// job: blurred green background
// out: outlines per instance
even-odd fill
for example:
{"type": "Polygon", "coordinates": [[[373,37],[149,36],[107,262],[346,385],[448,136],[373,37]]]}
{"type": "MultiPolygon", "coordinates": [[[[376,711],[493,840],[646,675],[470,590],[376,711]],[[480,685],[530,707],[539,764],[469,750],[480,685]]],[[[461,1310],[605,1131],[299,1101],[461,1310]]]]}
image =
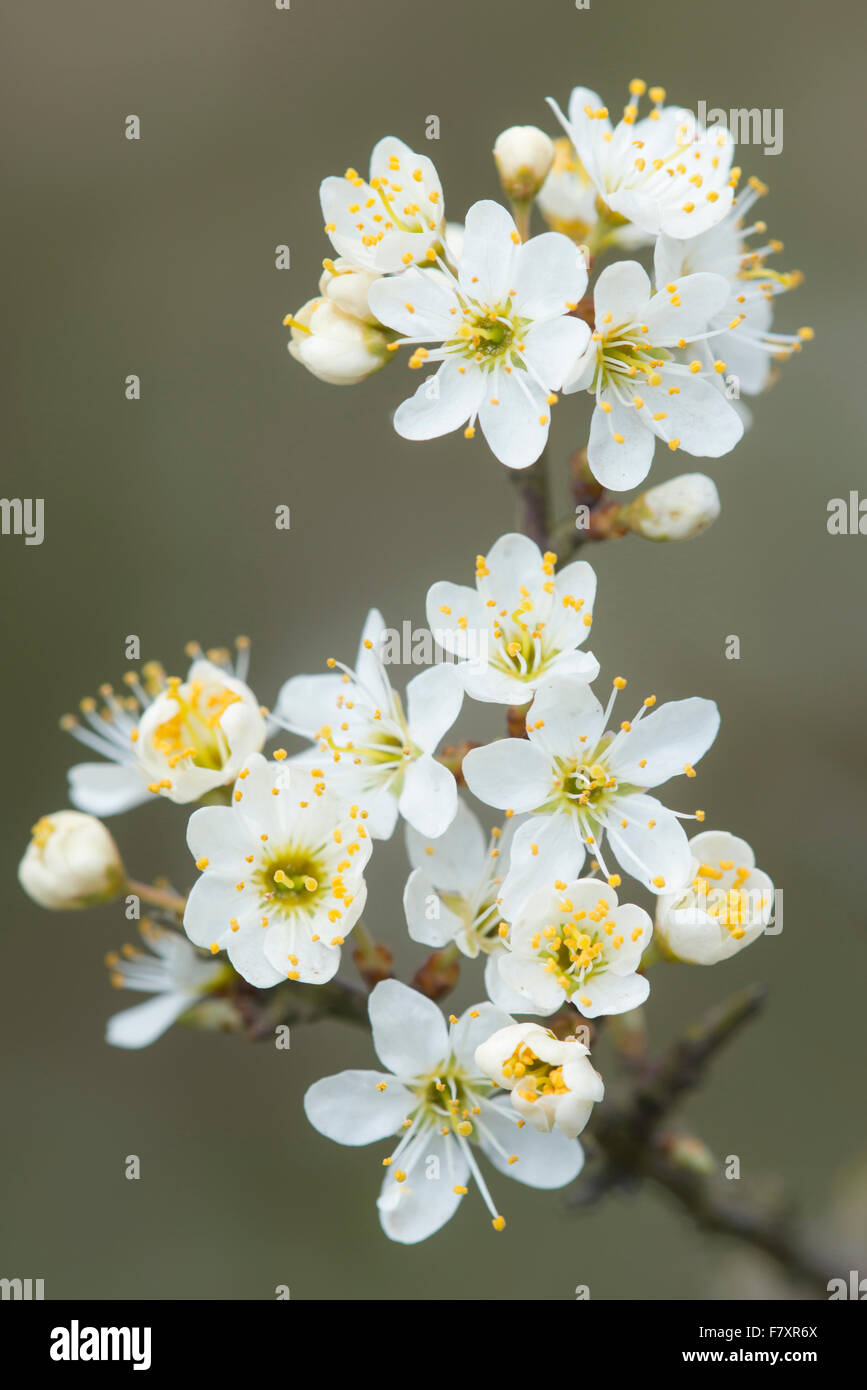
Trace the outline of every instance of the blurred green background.
{"type": "MultiPolygon", "coordinates": [[[[663,84],[684,105],[783,107],[783,154],[743,150],[740,163],[772,185],[760,213],[787,246],[779,264],[807,272],[804,288],[778,302],[778,326],[816,325],[817,341],[786,367],[737,452],[710,466],[723,498],[723,517],[704,538],[676,547],[628,539],[590,554],[601,579],[593,646],[604,667],[667,699],[699,693],[719,700],[724,726],[697,783],[711,824],[744,834],[785,894],[785,930],[717,969],[671,968],[655,977],[649,1017],[658,1042],[740,984],[759,977],[772,986],[768,1011],[727,1053],[687,1116],[717,1154],[739,1154],[744,1175],[779,1174],[815,1217],[831,1196],[837,1170],[863,1150],[864,850],[864,537],[827,535],[827,500],[863,485],[865,398],[855,371],[864,325],[853,295],[863,262],[863,7],[838,1],[793,9],[781,0],[708,4],[595,0],[582,12],[569,0],[441,0],[435,7],[397,0],[294,0],[288,12],[265,0],[91,0],[19,4],[7,9],[3,84],[6,247],[3,495],[45,497],[46,537],[41,548],[2,536],[4,691],[2,1212],[1,1275],[45,1278],[47,1297],[270,1298],[281,1283],[297,1298],[568,1299],[585,1283],[594,1297],[679,1299],[714,1289],[726,1249],[700,1235],[652,1191],[614,1197],[590,1214],[564,1215],[560,1199],[493,1177],[510,1231],[498,1238],[472,1195],[449,1227],[420,1248],[390,1246],[375,1219],[381,1150],[342,1150],[308,1128],[300,1098],[314,1077],[372,1059],[366,1036],[343,1025],[294,1029],[290,1052],[176,1030],[144,1053],[126,1054],[103,1045],[104,1018],[135,999],[109,990],[101,956],[128,936],[120,908],[51,917],[25,899],[14,877],[33,820],[66,803],[65,776],[79,749],[57,729],[57,716],[123,670],[126,635],[179,671],[187,638],[213,645],[247,632],[254,641],[251,682],[267,704],[289,673],[319,670],[330,652],[352,658],[365,608],[377,602],[392,625],[423,622],[425,590],[435,578],[470,579],[473,557],[515,522],[513,488],[479,438],[412,445],[394,435],[389,413],[413,385],[400,366],[350,390],[322,386],[288,358],[281,318],[314,294],[325,243],[316,193],[322,176],[366,163],[374,141],[391,132],[435,158],[451,219],[498,190],[489,149],[503,126],[535,122],[556,133],[543,99],[586,82],[617,109],[632,75],[663,84]],[[124,400],[126,374],[141,376],[142,400],[124,400]],[[440,143],[424,142],[427,115],[441,117],[440,143]],[[292,270],[275,269],[274,248],[291,245],[292,270]],[[124,1179],[124,1158],[140,1155],[142,1180],[124,1179]],[[291,531],[273,527],[276,505],[291,506],[291,531]],[[126,115],[141,117],[141,141],[124,139],[126,115]],[[741,637],[741,660],[724,659],[729,634],[741,637]]],[[[191,881],[182,808],[161,805],[111,822],[133,873],[191,881]]],[[[371,874],[370,927],[400,943],[405,858],[400,835],[376,852],[371,874]]],[[[553,456],[562,462],[586,438],[586,408],[572,400],[555,413],[553,456]]],[[[495,732],[495,708],[468,705],[459,728],[470,736],[495,732]]],[[[661,451],[654,480],[693,466],[661,451]]],[[[398,958],[411,971],[424,952],[405,941],[398,958]]],[[[479,989],[470,971],[458,1002],[479,989]]]]}

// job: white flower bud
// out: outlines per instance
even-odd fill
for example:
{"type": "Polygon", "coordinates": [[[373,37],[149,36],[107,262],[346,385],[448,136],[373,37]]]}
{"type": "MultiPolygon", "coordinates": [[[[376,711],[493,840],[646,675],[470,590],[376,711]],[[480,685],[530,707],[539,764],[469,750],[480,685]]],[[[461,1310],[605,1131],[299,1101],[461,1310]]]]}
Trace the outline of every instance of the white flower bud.
{"type": "Polygon", "coordinates": [[[718,517],[721,508],[717,487],[707,475],[696,473],[682,475],[648,490],[635,499],[627,508],[627,521],[632,530],[654,541],[665,541],[689,539],[701,533],[718,517]]]}
{"type": "Polygon", "coordinates": [[[55,909],[81,908],[110,900],[120,894],[126,882],[126,875],[115,841],[105,826],[95,817],[71,810],[63,810],[41,818],[33,828],[31,842],[19,866],[18,874],[21,885],[32,899],[44,907],[55,909]]]}
{"type": "Polygon", "coordinates": [[[541,130],[532,126],[514,127],[504,130],[496,140],[493,152],[503,189],[511,201],[518,204],[527,203],[533,200],[547,177],[554,160],[555,149],[553,141],[541,130]]]}
{"type": "Polygon", "coordinates": [[[383,366],[388,357],[387,345],[395,336],[381,327],[376,327],[339,307],[331,298],[321,297],[309,301],[291,318],[292,336],[288,345],[290,353],[321,381],[336,385],[354,385],[383,366]]]}
{"type": "Polygon", "coordinates": [[[379,323],[368,307],[368,292],[372,284],[381,277],[377,273],[357,267],[342,256],[334,260],[327,260],[319,285],[320,294],[325,296],[345,312],[371,325],[379,323]]]}
{"type": "Polygon", "coordinates": [[[554,142],[555,156],[553,165],[538,195],[538,207],[545,221],[552,230],[560,232],[579,242],[584,242],[597,219],[596,204],[596,190],[579,161],[568,139],[561,138],[554,142]]]}

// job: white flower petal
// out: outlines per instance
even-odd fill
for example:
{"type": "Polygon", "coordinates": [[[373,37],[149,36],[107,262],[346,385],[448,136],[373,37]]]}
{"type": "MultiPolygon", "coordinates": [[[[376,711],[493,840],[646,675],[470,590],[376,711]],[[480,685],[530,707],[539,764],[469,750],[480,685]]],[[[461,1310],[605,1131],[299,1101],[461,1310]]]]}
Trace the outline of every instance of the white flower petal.
{"type": "Polygon", "coordinates": [[[475,1058],[477,1048],[495,1032],[513,1025],[515,1020],[509,1014],[496,1007],[491,1003],[485,1001],[466,1010],[452,1027],[451,1038],[452,1053],[460,1065],[472,1074],[478,1073],[475,1058]]]}
{"type": "Polygon", "coordinates": [[[554,646],[565,650],[581,645],[589,635],[590,627],[585,621],[586,616],[591,615],[595,604],[597,583],[595,571],[586,561],[574,561],[561,569],[554,578],[554,600],[547,628],[547,638],[554,646]],[[564,604],[564,597],[570,600],[564,604]]]}
{"type": "Polygon", "coordinates": [[[457,719],[463,700],[463,688],[452,664],[439,664],[426,669],[411,679],[406,687],[407,709],[407,722],[412,740],[426,753],[434,753],[442,737],[457,719]]]}
{"type": "Polygon", "coordinates": [[[348,1070],[316,1081],[307,1091],[304,1098],[304,1109],[310,1123],[326,1137],[344,1145],[359,1146],[379,1141],[399,1132],[403,1119],[411,1113],[416,1103],[414,1096],[390,1074],[367,1070],[348,1070]]]}
{"type": "Polygon", "coordinates": [[[679,701],[668,702],[644,717],[628,733],[620,735],[607,764],[620,781],[646,787],[657,786],[696,764],[714,743],[720,724],[720,716],[715,702],[697,696],[679,701]]]}
{"type": "Polygon", "coordinates": [[[702,271],[668,282],[676,286],[674,292],[662,287],[645,308],[643,321],[647,328],[646,338],[655,345],[664,346],[676,343],[681,339],[690,340],[705,331],[711,318],[726,306],[730,293],[729,284],[723,276],[702,271]]]}
{"type": "Polygon", "coordinates": [[[463,290],[473,298],[481,302],[495,304],[506,300],[510,288],[515,286],[516,266],[519,241],[514,222],[506,210],[499,204],[489,199],[474,203],[467,213],[459,271],[460,284],[463,290]]]}
{"type": "Polygon", "coordinates": [[[368,293],[368,303],[372,312],[380,322],[408,337],[415,339],[429,339],[440,342],[447,340],[453,334],[453,316],[448,312],[458,301],[446,280],[413,267],[401,275],[381,278],[372,284],[368,293]]]}
{"type": "Polygon", "coordinates": [[[183,921],[184,931],[194,944],[203,948],[210,948],[213,942],[221,945],[229,930],[231,917],[241,920],[244,911],[251,912],[256,903],[236,891],[233,878],[224,874],[209,870],[201,875],[193,885],[187,900],[183,921]]]}
{"type": "Polygon", "coordinates": [[[463,425],[477,412],[485,387],[483,375],[470,363],[462,368],[454,358],[443,362],[438,372],[422,381],[413,396],[404,401],[395,412],[394,425],[398,434],[409,440],[424,440],[442,436],[463,425]]]}
{"type": "Polygon", "coordinates": [[[506,999],[520,998],[524,1003],[511,1005],[511,1012],[547,1015],[554,1013],[565,1001],[565,994],[550,972],[546,971],[543,964],[535,959],[528,959],[509,952],[496,956],[498,976],[505,988],[503,993],[492,991],[492,998],[501,1007],[505,1007],[506,999]]]}
{"type": "Polygon", "coordinates": [[[537,544],[529,537],[521,533],[509,532],[499,537],[485,556],[483,569],[487,571],[478,582],[483,598],[494,598],[499,608],[511,609],[518,606],[523,596],[522,590],[526,588],[535,602],[541,603],[544,596],[543,583],[550,577],[544,572],[542,554],[537,544]]]}
{"type": "Polygon", "coordinates": [[[594,290],[594,303],[597,322],[605,324],[606,332],[638,321],[644,322],[644,315],[652,294],[651,283],[647,274],[637,261],[618,261],[602,270],[594,290]],[[609,313],[612,319],[605,319],[609,313]]]}
{"type": "Polygon", "coordinates": [[[443,1063],[448,1054],[448,1032],[444,1018],[436,1004],[415,990],[395,980],[388,979],[377,984],[369,997],[369,1013],[375,1050],[382,1064],[397,1075],[408,1078],[425,1074],[443,1063]]]}
{"type": "Polygon", "coordinates": [[[585,858],[584,845],[570,817],[564,814],[533,816],[516,831],[511,848],[509,869],[501,888],[501,905],[503,916],[512,921],[531,895],[543,888],[550,888],[556,880],[568,881],[577,877],[585,858]]]}
{"type": "Polygon", "coordinates": [[[514,305],[522,316],[533,319],[548,319],[565,313],[569,304],[577,304],[584,294],[587,286],[587,271],[583,253],[567,236],[554,232],[548,232],[530,239],[518,249],[514,283],[517,293],[513,298],[514,305]]]}
{"type": "Polygon", "coordinates": [[[479,656],[483,637],[487,636],[489,624],[481,598],[475,589],[445,581],[440,581],[433,584],[428,592],[426,603],[426,613],[428,625],[439,645],[449,652],[462,658],[479,656]]]}
{"type": "Polygon", "coordinates": [[[525,349],[522,355],[530,370],[552,391],[558,391],[573,372],[590,339],[590,328],[584,321],[573,317],[565,316],[558,319],[535,323],[525,335],[525,349]]]}
{"type": "Polygon", "coordinates": [[[466,1187],[469,1174],[468,1165],[452,1135],[443,1136],[428,1128],[411,1141],[401,1159],[407,1173],[406,1180],[398,1184],[391,1169],[387,1170],[377,1204],[383,1229],[390,1239],[405,1245],[418,1243],[436,1232],[452,1217],[462,1199],[454,1187],[466,1187]]]}
{"type": "Polygon", "coordinates": [[[407,824],[405,836],[408,857],[414,869],[420,869],[437,889],[465,895],[475,888],[486,867],[487,848],[486,839],[478,818],[463,801],[459,798],[455,818],[444,834],[438,837],[424,836],[407,824]]]}
{"type": "Polygon", "coordinates": [[[400,814],[422,834],[435,838],[446,831],[454,818],[458,802],[456,781],[451,771],[429,755],[425,755],[411,762],[405,770],[403,786],[398,803],[400,814]]]}
{"type": "Polygon", "coordinates": [[[527,718],[530,742],[533,746],[543,749],[550,757],[585,759],[593,750],[603,732],[604,710],[594,693],[586,683],[564,676],[554,675],[540,686],[527,718]]]}
{"type": "Polygon", "coordinates": [[[461,675],[466,693],[472,698],[481,702],[520,706],[526,704],[536,690],[536,682],[509,675],[487,665],[481,672],[475,668],[475,663],[466,663],[461,668],[461,675]]]}
{"type": "Polygon", "coordinates": [[[577,1139],[569,1139],[559,1131],[541,1133],[529,1125],[518,1128],[519,1117],[515,1112],[508,1096],[492,1101],[485,1101],[479,1127],[479,1142],[491,1163],[501,1172],[525,1185],[540,1189],[553,1189],[563,1187],[577,1177],[583,1167],[584,1153],[577,1139]],[[516,1154],[518,1159],[517,1163],[509,1164],[508,1158],[516,1154]]]}
{"type": "Polygon", "coordinates": [[[635,794],[621,799],[612,810],[612,818],[617,828],[608,828],[607,833],[611,849],[622,867],[650,889],[665,887],[669,892],[679,888],[689,877],[691,859],[687,838],[680,822],[675,815],[653,797],[635,794]],[[625,828],[620,825],[621,816],[630,818],[625,828]]]}
{"type": "Polygon", "coordinates": [[[507,983],[500,969],[500,964],[505,958],[505,952],[497,952],[488,956],[485,967],[485,990],[492,1002],[499,1008],[510,1015],[527,1012],[527,999],[507,983]]]}
{"type": "Polygon", "coordinates": [[[129,1049],[137,1049],[150,1045],[166,1032],[198,999],[196,992],[178,991],[158,995],[142,1003],[115,1014],[106,1023],[106,1041],[113,1046],[129,1049]]]}
{"type": "Polygon", "coordinates": [[[552,779],[550,760],[543,751],[526,740],[507,738],[470,750],[464,757],[462,765],[463,776],[471,792],[481,800],[492,806],[519,811],[528,811],[543,803],[551,791],[552,779]]]}
{"type": "Polygon", "coordinates": [[[755,867],[755,857],[753,849],[748,842],[726,831],[709,830],[700,832],[691,838],[689,842],[692,855],[699,865],[708,864],[716,866],[719,861],[734,861],[736,865],[751,868],[755,867]]]}
{"type": "Polygon", "coordinates": [[[509,468],[521,469],[530,466],[540,455],[546,445],[550,423],[550,410],[545,393],[527,372],[516,367],[509,373],[503,371],[487,379],[479,407],[479,422],[490,448],[499,461],[509,468]]]}
{"type": "MultiPolygon", "coordinates": [[[[233,967],[247,982],[258,988],[269,988],[287,979],[290,966],[287,960],[285,971],[276,969],[266,954],[267,937],[272,933],[262,928],[258,921],[251,921],[246,924],[242,921],[239,930],[230,933],[223,943],[233,967]]],[[[339,960],[339,953],[335,951],[335,971],[339,960]]]]}
{"type": "Polygon", "coordinates": [[[640,1006],[649,995],[650,985],[646,977],[638,974],[618,975],[608,972],[590,978],[573,997],[573,1002],[584,1017],[593,1018],[603,1015],[613,1015],[627,1012],[640,1006]]]}
{"type": "Polygon", "coordinates": [[[588,464],[593,474],[603,486],[614,491],[627,491],[643,481],[651,466],[655,445],[654,433],[639,418],[639,412],[615,399],[608,392],[603,392],[604,401],[612,407],[608,414],[597,405],[593,413],[588,446],[588,464]],[[614,435],[619,435],[623,442],[618,442],[614,435]]]}
{"type": "Polygon", "coordinates": [[[366,824],[370,836],[375,839],[388,840],[394,832],[399,816],[398,799],[388,787],[383,787],[372,793],[364,791],[364,808],[368,813],[366,824]]]}
{"type": "Polygon", "coordinates": [[[187,826],[187,844],[194,859],[207,858],[211,868],[219,872],[241,876],[246,855],[250,852],[249,835],[245,833],[242,819],[230,807],[201,807],[192,813],[187,826]]]}
{"type": "Polygon", "coordinates": [[[288,730],[309,738],[314,737],[322,725],[334,717],[336,700],[344,689],[341,676],[329,674],[297,675],[286,681],[280,689],[273,713],[288,730]]]}
{"type": "Polygon", "coordinates": [[[463,921],[443,903],[430,880],[421,868],[415,868],[408,877],[403,896],[403,903],[409,935],[415,941],[439,950],[463,928],[463,921]],[[434,904],[436,916],[429,915],[434,904]]]}
{"type": "MultiPolygon", "coordinates": [[[[677,378],[682,387],[679,396],[664,395],[667,418],[666,423],[667,437],[676,436],[681,449],[695,457],[720,457],[731,451],[742,437],[744,428],[742,420],[732,405],[718,388],[709,381],[696,376],[689,378],[677,378]]],[[[651,402],[657,393],[644,392],[648,400],[648,409],[653,409],[651,402]]]]}
{"type": "Polygon", "coordinates": [[[70,801],[80,810],[96,816],[104,816],[118,814],[153,799],[153,794],[148,792],[145,779],[138,767],[132,764],[118,764],[107,762],[77,764],[69,769],[70,801]]]}
{"type": "MultiPolygon", "coordinates": [[[[244,975],[243,967],[257,969],[258,950],[263,950],[265,960],[279,979],[296,978],[299,983],[324,984],[334,977],[340,965],[341,953],[339,947],[325,940],[312,942],[310,928],[307,923],[274,918],[266,930],[254,927],[251,931],[238,933],[228,944],[228,952],[233,964],[244,975]],[[239,963],[234,958],[240,953],[239,963]],[[255,933],[261,931],[261,940],[255,933]]],[[[366,896],[366,886],[362,883],[353,895],[353,905],[331,929],[345,939],[363,909],[366,896]]]]}

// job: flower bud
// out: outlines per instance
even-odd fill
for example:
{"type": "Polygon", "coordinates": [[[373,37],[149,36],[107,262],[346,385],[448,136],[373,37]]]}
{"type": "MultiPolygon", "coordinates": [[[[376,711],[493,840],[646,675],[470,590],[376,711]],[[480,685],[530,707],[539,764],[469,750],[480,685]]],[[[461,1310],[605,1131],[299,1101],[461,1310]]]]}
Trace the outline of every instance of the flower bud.
{"type": "Polygon", "coordinates": [[[345,312],[371,325],[376,325],[378,321],[371,313],[368,304],[368,292],[372,284],[381,277],[377,273],[357,267],[343,257],[327,261],[319,284],[320,295],[325,296],[345,312]]]}
{"type": "Polygon", "coordinates": [[[671,1134],[663,1137],[659,1142],[663,1151],[678,1167],[701,1176],[710,1176],[717,1168],[716,1160],[707,1145],[700,1139],[694,1136],[683,1134],[671,1134]]]}
{"type": "Polygon", "coordinates": [[[496,140],[493,152],[502,186],[510,201],[517,204],[527,204],[535,198],[551,168],[555,153],[553,141],[541,130],[532,126],[515,126],[503,131],[496,140]]]}
{"type": "Polygon", "coordinates": [[[654,541],[684,540],[696,536],[706,529],[719,515],[721,507],[716,485],[705,475],[697,473],[682,475],[648,490],[632,501],[626,510],[626,518],[630,529],[654,541]]]}
{"type": "Polygon", "coordinates": [[[292,337],[288,345],[290,353],[321,381],[336,385],[350,385],[359,382],[383,366],[388,357],[387,346],[395,335],[380,327],[375,327],[337,305],[332,298],[321,297],[310,300],[293,316],[286,320],[292,327],[292,337]]]}
{"type": "Polygon", "coordinates": [[[549,228],[566,235],[579,243],[585,242],[591,229],[597,220],[595,207],[596,191],[568,139],[561,138],[554,142],[555,156],[552,167],[538,195],[538,207],[549,228]]]}
{"type": "Polygon", "coordinates": [[[126,874],[114,839],[102,822],[92,816],[71,810],[63,810],[41,818],[33,828],[31,842],[19,866],[18,874],[20,883],[29,896],[42,906],[54,909],[82,908],[110,900],[122,893],[126,880],[126,874]]]}

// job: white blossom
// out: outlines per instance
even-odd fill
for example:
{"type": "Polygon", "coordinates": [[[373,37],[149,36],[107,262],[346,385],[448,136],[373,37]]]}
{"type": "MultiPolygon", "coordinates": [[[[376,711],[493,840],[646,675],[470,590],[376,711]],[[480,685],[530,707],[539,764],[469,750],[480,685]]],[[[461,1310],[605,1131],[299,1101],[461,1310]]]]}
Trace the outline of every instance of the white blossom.
{"type": "Polygon", "coordinates": [[[681,960],[708,965],[727,959],[744,949],[762,934],[770,921],[774,903],[774,886],[768,875],[756,867],[753,850],[746,841],[722,831],[703,831],[688,842],[692,858],[690,883],[678,892],[662,895],[657,899],[656,932],[667,953],[681,960]]]}
{"type": "Polygon", "coordinates": [[[435,839],[421,835],[411,825],[406,827],[406,849],[412,868],[404,890],[403,901],[409,934],[413,940],[440,950],[451,941],[468,958],[491,954],[503,948],[501,938],[506,926],[502,921],[498,900],[502,881],[508,868],[510,843],[520,819],[507,820],[504,827],[495,827],[487,841],[477,816],[459,799],[456,817],[443,835],[435,839]]]}
{"type": "MultiPolygon", "coordinates": [[[[599,221],[596,190],[568,138],[561,137],[554,141],[555,152],[553,165],[537,197],[536,203],[546,223],[551,230],[562,233],[578,244],[587,244],[599,221]]],[[[624,249],[636,249],[651,243],[653,239],[629,222],[612,228],[606,228],[604,239],[606,246],[617,246],[624,249]]]]}
{"type": "Polygon", "coordinates": [[[590,682],[600,670],[594,655],[577,651],[589,635],[596,590],[596,574],[588,563],[576,560],[555,574],[556,554],[541,551],[530,538],[513,532],[499,538],[487,554],[476,556],[476,588],[443,581],[432,584],[427,597],[427,622],[440,645],[458,660],[457,671],[469,696],[478,700],[513,705],[527,704],[543,680],[555,674],[568,674],[590,682]]]}
{"type": "Polygon", "coordinates": [[[442,187],[432,160],[416,153],[396,137],[388,136],[378,142],[371,155],[369,182],[351,168],[341,177],[328,177],[321,183],[320,198],[326,231],[338,255],[361,268],[381,274],[399,272],[412,263],[434,263],[444,235],[444,207],[442,187]]]}
{"type": "Polygon", "coordinates": [[[654,710],[656,696],[648,696],[633,719],[622,721],[619,729],[606,731],[617,691],[627,684],[618,676],[605,709],[587,684],[557,676],[541,686],[526,717],[527,739],[506,738],[469,751],[463,759],[463,774],[471,792],[489,805],[530,815],[515,835],[501,897],[504,916],[511,920],[531,892],[556,880],[575,879],[588,850],[611,880],[602,852],[605,842],[623,869],[649,888],[673,890],[687,882],[691,854],[679,816],[647,792],[677,775],[695,776],[695,765],[713,743],[720,724],[715,702],[696,698],[667,703],[654,710]]]}
{"type": "Polygon", "coordinates": [[[637,973],[643,952],[652,937],[652,921],[643,909],[633,904],[620,905],[613,888],[597,879],[589,878],[544,887],[531,894],[512,921],[505,952],[492,957],[485,988],[495,1004],[526,1013],[552,1014],[568,1001],[585,1017],[622,1013],[640,1006],[650,993],[647,978],[637,973]]]}
{"type": "Polygon", "coordinates": [[[215,953],[225,949],[235,970],[254,986],[266,988],[288,979],[321,985],[333,977],[339,965],[342,944],[360,917],[366,898],[364,871],[372,850],[363,809],[345,806],[331,790],[321,771],[287,767],[280,749],[272,762],[255,753],[239,774],[230,807],[202,807],[190,817],[186,841],[201,873],[190,894],[184,914],[184,929],[194,944],[215,953]]]}
{"type": "Polygon", "coordinates": [[[439,664],[417,674],[406,686],[406,708],[391,684],[381,655],[386,631],[381,613],[372,609],[364,626],[354,669],[329,658],[334,674],[293,676],[281,687],[273,718],[288,730],[316,742],[316,750],[299,756],[305,767],[318,760],[329,767],[329,783],[345,801],[358,801],[370,815],[369,830],[377,838],[389,838],[400,814],[423,834],[436,837],[446,830],[457,810],[457,790],[453,774],[435,758],[437,746],[459,714],[464,692],[452,666],[439,664]]]}
{"type": "Polygon", "coordinates": [[[526,468],[540,456],[548,436],[551,406],[563,381],[589,339],[589,326],[570,315],[583,295],[587,280],[583,256],[567,238],[549,232],[522,244],[512,218],[499,204],[484,200],[473,205],[467,215],[457,278],[441,263],[438,275],[413,269],[401,276],[381,279],[369,289],[369,304],[379,320],[402,335],[402,342],[416,346],[409,365],[418,369],[439,362],[437,375],[424,379],[415,393],[399,407],[393,419],[397,433],[410,440],[432,439],[464,426],[465,435],[472,438],[477,420],[494,455],[509,468],[526,468]]]}
{"type": "Polygon", "coordinates": [[[375,1048],[385,1071],[349,1070],[313,1083],[305,1097],[306,1116],[320,1133],[341,1144],[357,1146],[402,1136],[382,1165],[387,1168],[378,1202],[381,1225],[390,1239],[409,1245],[425,1239],[443,1226],[458,1208],[472,1177],[490,1211],[495,1230],[506,1225],[489,1192],[476,1156],[479,1149],[500,1172],[536,1188],[560,1188],[576,1177],[584,1162],[580,1144],[558,1129],[546,1134],[521,1121],[508,1095],[491,1098],[491,1083],[476,1061],[477,1047],[499,1030],[515,1021],[486,1002],[468,1010],[459,1019],[453,1016],[448,1027],[438,1007],[426,997],[395,980],[379,982],[370,995],[369,1010],[375,1048]]]}
{"type": "Polygon", "coordinates": [[[574,1139],[583,1131],[591,1115],[593,1104],[603,1099],[604,1089],[602,1079],[589,1061],[589,1050],[576,1036],[561,1040],[550,1030],[534,1023],[517,1023],[496,1032],[476,1049],[476,1065],[498,1085],[508,1091],[517,1114],[535,1129],[547,1133],[555,1129],[574,1139]]]}
{"type": "Polygon", "coordinates": [[[621,261],[604,268],[594,289],[595,328],[587,347],[563,386],[566,394],[586,389],[595,399],[588,446],[588,464],[595,477],[607,488],[624,491],[640,484],[650,469],[656,440],[699,457],[718,457],[730,451],[743,435],[743,422],[716,386],[714,378],[725,372],[726,364],[719,358],[709,370],[699,357],[683,358],[687,345],[713,333],[707,326],[729,297],[729,285],[721,275],[698,273],[670,281],[654,295],[648,275],[636,261],[621,261]]]}
{"type": "Polygon", "coordinates": [[[101,686],[102,709],[89,697],[80,703],[84,723],[69,715],[60,723],[81,742],[110,761],[75,765],[69,773],[71,799],[81,810],[97,815],[111,815],[127,810],[157,795],[178,803],[188,803],[232,782],[249,755],[262,749],[266,735],[265,720],[255,696],[245,682],[248,644],[239,638],[239,656],[233,670],[226,652],[214,651],[205,659],[193,643],[189,649],[195,657],[185,680],[166,676],[159,662],[145,663],[140,678],[134,671],[123,677],[128,693],[118,696],[109,685],[101,686]]]}
{"type": "MultiPolygon", "coordinates": [[[[718,359],[726,361],[726,379],[736,386],[738,394],[757,394],[768,385],[773,361],[787,358],[812,337],[812,330],[805,327],[790,335],[771,331],[774,299],[802,283],[800,272],[777,272],[766,264],[768,257],[782,250],[782,243],[772,239],[751,247],[747,239],[754,234],[764,238],[768,226],[761,221],[745,226],[746,214],[767,190],[761,181],[753,177],[722,220],[700,235],[683,241],[664,234],[657,239],[654,254],[654,273],[657,287],[696,273],[710,272],[724,277],[730,290],[724,304],[710,318],[707,331],[713,336],[701,338],[695,343],[695,357],[710,369],[718,359]]],[[[725,390],[723,379],[717,384],[725,390]]]]}
{"type": "Polygon", "coordinates": [[[112,952],[105,958],[114,987],[151,994],[155,997],[113,1015],[107,1022],[106,1040],[109,1044],[128,1049],[138,1049],[150,1045],[166,1032],[173,1024],[210,993],[230,973],[223,964],[203,958],[183,935],[176,931],[160,927],[149,921],[140,923],[140,932],[147,952],[127,945],[119,952],[112,952]]]}
{"type": "Polygon", "coordinates": [[[735,143],[725,128],[704,129],[689,110],[665,105],[665,89],[652,86],[648,94],[653,107],[647,116],[639,118],[639,101],[648,89],[641,79],[630,82],[629,100],[616,127],[597,93],[580,86],[571,92],[567,118],[553,99],[548,99],[597,192],[605,215],[615,227],[620,219],[634,224],[650,237],[662,232],[682,238],[695,236],[721,220],[730,207],[737,178],[731,169],[735,143]]]}

